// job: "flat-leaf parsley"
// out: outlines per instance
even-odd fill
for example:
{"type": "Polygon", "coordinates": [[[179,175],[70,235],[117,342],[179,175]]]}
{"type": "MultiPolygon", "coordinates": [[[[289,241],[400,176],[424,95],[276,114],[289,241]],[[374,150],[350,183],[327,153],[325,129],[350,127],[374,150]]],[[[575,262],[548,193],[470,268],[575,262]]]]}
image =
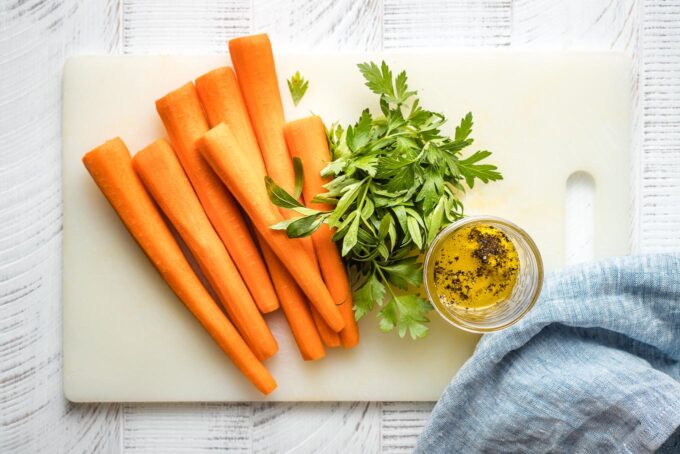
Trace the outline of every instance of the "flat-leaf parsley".
{"type": "Polygon", "coordinates": [[[296,107],[305,94],[308,88],[308,81],[301,76],[298,70],[291,78],[287,80],[287,84],[294,104],[296,107]]]}
{"type": "Polygon", "coordinates": [[[368,109],[364,110],[356,123],[345,127],[335,124],[327,131],[332,160],[322,172],[323,176],[334,178],[325,187],[328,192],[317,195],[313,201],[335,205],[332,211],[316,211],[303,206],[268,178],[266,182],[272,202],[279,206],[295,210],[304,216],[276,224],[275,229],[285,229],[289,237],[309,236],[324,222],[335,230],[333,238],[340,247],[343,258],[349,269],[354,291],[355,316],[358,320],[379,305],[379,328],[383,331],[396,330],[402,338],[408,333],[414,340],[427,334],[428,313],[433,307],[418,294],[423,275],[418,253],[425,251],[441,228],[463,217],[463,206],[458,196],[478,180],[486,183],[502,179],[495,165],[481,163],[492,153],[485,151],[477,151],[463,159],[461,151],[472,144],[473,117],[470,112],[462,118],[452,138],[442,133],[446,120],[442,114],[422,109],[415,92],[408,89],[406,73],[402,71],[395,78],[385,61],[381,65],[371,62],[358,65],[369,89],[380,96],[380,114],[375,116],[368,109]]]}

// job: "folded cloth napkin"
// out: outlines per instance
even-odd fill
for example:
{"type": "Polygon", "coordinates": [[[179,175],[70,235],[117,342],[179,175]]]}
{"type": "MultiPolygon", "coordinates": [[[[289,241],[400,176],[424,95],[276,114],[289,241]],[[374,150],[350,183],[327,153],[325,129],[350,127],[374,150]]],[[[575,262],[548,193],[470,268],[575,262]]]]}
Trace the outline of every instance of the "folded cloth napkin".
{"type": "Polygon", "coordinates": [[[519,322],[506,330],[483,336],[474,354],[452,380],[436,405],[416,448],[418,453],[471,453],[548,452],[593,453],[607,452],[644,453],[673,445],[680,451],[676,429],[680,424],[680,254],[625,257],[568,268],[547,276],[538,304],[519,322]]]}

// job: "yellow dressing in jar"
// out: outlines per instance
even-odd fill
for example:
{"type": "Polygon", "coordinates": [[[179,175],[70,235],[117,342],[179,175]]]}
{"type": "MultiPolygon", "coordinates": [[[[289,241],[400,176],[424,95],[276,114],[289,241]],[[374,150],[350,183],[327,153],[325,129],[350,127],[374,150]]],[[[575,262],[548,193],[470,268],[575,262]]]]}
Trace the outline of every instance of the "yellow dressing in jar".
{"type": "Polygon", "coordinates": [[[440,248],[434,256],[434,287],[440,303],[450,309],[466,310],[487,308],[507,300],[511,296],[519,272],[520,260],[514,244],[502,230],[491,225],[477,224],[463,227],[455,231],[444,240],[440,248]]]}

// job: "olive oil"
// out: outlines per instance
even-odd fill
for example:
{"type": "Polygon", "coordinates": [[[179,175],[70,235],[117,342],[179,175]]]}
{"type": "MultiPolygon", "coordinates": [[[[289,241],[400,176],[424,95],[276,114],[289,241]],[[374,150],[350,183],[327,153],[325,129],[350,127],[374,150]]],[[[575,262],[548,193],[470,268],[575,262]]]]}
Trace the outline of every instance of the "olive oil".
{"type": "Polygon", "coordinates": [[[511,295],[519,273],[520,260],[514,244],[502,230],[491,225],[477,224],[464,227],[454,232],[446,238],[434,257],[434,282],[436,294],[441,304],[450,309],[465,310],[485,309],[507,300],[511,295]]]}

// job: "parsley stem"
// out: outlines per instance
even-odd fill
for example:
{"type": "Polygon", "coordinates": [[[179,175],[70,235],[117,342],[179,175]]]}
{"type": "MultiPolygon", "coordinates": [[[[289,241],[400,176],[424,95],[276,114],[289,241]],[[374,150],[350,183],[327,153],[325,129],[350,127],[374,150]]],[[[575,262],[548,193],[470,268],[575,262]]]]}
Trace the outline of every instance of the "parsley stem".
{"type": "Polygon", "coordinates": [[[371,261],[373,262],[371,262],[378,273],[383,283],[387,288],[390,293],[395,300],[398,299],[385,275],[384,275],[380,265],[374,260],[371,261]]]}

